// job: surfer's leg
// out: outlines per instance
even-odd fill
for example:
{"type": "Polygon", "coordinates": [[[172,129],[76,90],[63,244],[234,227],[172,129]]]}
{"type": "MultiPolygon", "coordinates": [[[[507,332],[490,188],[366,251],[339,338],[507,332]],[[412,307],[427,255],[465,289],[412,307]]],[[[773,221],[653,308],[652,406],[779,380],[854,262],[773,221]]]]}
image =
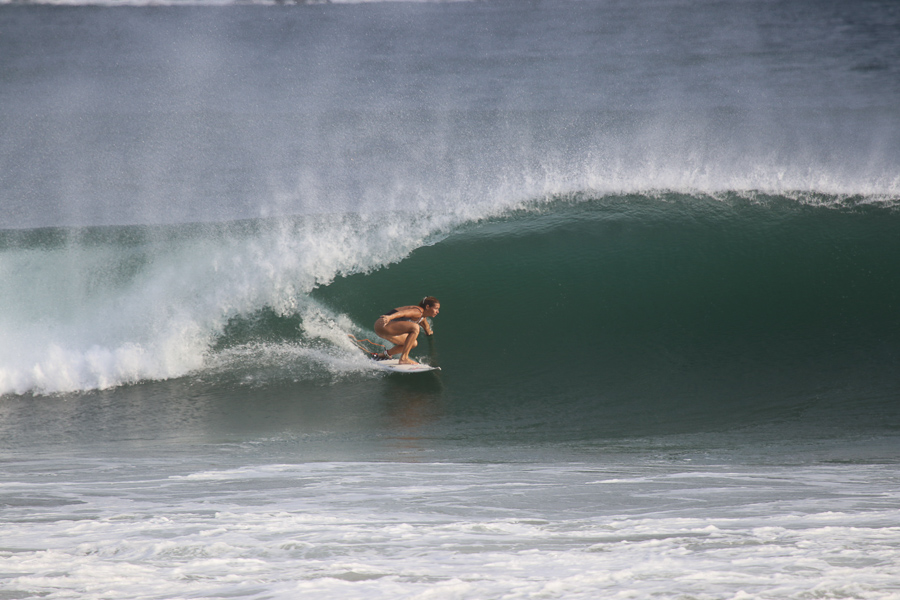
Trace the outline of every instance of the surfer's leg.
{"type": "Polygon", "coordinates": [[[406,323],[414,328],[414,329],[407,334],[402,349],[402,353],[398,363],[403,364],[419,364],[409,358],[410,351],[417,346],[417,339],[420,327],[418,324],[412,323],[406,323]]]}
{"type": "Polygon", "coordinates": [[[377,335],[395,345],[386,352],[391,356],[401,353],[400,364],[417,364],[408,357],[409,352],[417,345],[417,339],[420,328],[418,324],[407,321],[397,321],[391,322],[384,326],[380,319],[376,323],[374,328],[377,335]]]}
{"type": "Polygon", "coordinates": [[[392,336],[392,339],[387,340],[395,344],[394,346],[386,350],[387,354],[390,356],[392,356],[402,352],[405,344],[406,336],[402,335],[403,336],[392,336]]]}

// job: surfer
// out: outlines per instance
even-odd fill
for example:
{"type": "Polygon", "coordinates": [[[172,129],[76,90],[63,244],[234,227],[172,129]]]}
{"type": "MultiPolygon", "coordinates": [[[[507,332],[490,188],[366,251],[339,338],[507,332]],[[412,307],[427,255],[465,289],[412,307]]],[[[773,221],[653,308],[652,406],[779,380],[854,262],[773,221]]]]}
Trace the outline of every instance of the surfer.
{"type": "Polygon", "coordinates": [[[424,329],[425,333],[429,336],[434,334],[428,319],[434,317],[439,313],[440,303],[435,297],[427,296],[416,306],[405,306],[393,309],[380,317],[374,325],[374,330],[378,336],[394,344],[392,348],[385,351],[384,358],[400,353],[399,364],[418,364],[409,358],[410,351],[417,346],[417,340],[420,330],[424,329]]]}

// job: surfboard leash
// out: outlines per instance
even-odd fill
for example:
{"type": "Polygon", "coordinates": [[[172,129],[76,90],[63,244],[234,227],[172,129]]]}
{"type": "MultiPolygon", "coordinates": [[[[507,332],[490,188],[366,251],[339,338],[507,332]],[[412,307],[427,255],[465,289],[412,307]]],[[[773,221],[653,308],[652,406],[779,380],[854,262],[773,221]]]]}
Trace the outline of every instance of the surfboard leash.
{"type": "Polygon", "coordinates": [[[366,342],[374,346],[378,346],[384,349],[385,353],[387,350],[386,346],[370,340],[366,338],[361,340],[357,338],[352,334],[348,334],[348,335],[356,346],[365,353],[376,357],[380,354],[377,352],[373,352],[368,348],[363,345],[362,342],[366,342]]]}

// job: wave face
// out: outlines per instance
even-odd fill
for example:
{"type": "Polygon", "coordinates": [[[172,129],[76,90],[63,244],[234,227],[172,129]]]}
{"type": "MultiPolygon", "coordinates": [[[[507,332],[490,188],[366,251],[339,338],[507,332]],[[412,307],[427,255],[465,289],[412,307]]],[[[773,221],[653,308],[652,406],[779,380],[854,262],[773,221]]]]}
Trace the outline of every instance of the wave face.
{"type": "Polygon", "coordinates": [[[791,420],[798,418],[847,427],[854,421],[897,424],[900,277],[898,228],[900,215],[895,209],[838,202],[823,196],[816,206],[780,197],[700,197],[671,193],[560,200],[458,232],[440,244],[419,250],[401,264],[377,273],[340,280],[316,293],[332,306],[363,319],[373,297],[390,298],[390,290],[423,290],[437,295],[444,302],[433,350],[448,373],[460,373],[461,396],[525,412],[531,407],[545,419],[571,421],[574,416],[605,430],[623,426],[672,429],[791,420]]]}

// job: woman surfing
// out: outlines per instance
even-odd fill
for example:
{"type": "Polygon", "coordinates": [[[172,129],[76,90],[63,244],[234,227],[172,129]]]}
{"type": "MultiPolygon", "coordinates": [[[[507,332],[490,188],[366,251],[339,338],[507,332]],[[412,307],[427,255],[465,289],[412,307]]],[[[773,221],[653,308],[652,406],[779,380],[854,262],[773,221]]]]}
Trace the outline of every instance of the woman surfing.
{"type": "Polygon", "coordinates": [[[394,355],[400,353],[399,364],[419,364],[409,358],[410,351],[417,346],[417,338],[420,331],[424,329],[426,335],[433,336],[433,331],[427,319],[435,317],[440,311],[440,302],[435,298],[430,296],[423,299],[418,306],[405,306],[396,308],[384,314],[375,322],[374,328],[376,335],[395,345],[391,348],[386,350],[382,358],[389,358],[394,355]]]}

